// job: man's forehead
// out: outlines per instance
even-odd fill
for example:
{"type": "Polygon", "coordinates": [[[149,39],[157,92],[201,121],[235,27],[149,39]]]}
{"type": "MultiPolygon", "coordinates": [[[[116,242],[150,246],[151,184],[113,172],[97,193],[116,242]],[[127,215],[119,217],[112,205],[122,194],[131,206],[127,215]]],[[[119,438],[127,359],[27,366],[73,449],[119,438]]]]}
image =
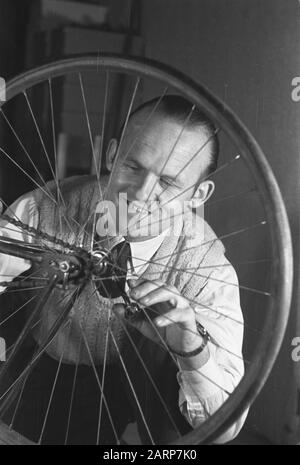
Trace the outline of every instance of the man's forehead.
{"type": "Polygon", "coordinates": [[[127,158],[143,158],[143,156],[158,156],[163,159],[168,158],[171,164],[175,166],[181,167],[189,162],[193,163],[202,164],[207,155],[207,150],[205,143],[208,137],[203,129],[199,127],[186,125],[166,116],[158,115],[152,115],[141,111],[141,115],[137,114],[132,117],[124,134],[124,151],[130,149],[127,158]]]}
{"type": "Polygon", "coordinates": [[[142,111],[141,114],[137,114],[130,118],[128,125],[124,133],[124,143],[137,144],[146,148],[159,149],[163,144],[164,148],[178,146],[183,152],[187,154],[201,144],[206,137],[205,131],[199,126],[192,126],[187,123],[176,121],[175,119],[168,116],[158,114],[154,115],[142,111]]]}

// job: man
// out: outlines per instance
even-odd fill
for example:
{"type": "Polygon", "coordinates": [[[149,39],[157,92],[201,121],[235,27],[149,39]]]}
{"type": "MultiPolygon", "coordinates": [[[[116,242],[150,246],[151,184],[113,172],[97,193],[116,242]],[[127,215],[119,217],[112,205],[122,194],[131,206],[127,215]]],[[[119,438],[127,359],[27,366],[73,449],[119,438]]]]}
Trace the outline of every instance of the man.
{"type": "MultiPolygon", "coordinates": [[[[107,300],[100,283],[90,282],[74,303],[68,322],[48,347],[41,361],[25,385],[21,404],[22,420],[16,420],[16,428],[25,435],[42,442],[62,442],[89,443],[102,436],[102,443],[112,443],[121,435],[129,421],[137,421],[140,436],[145,443],[164,443],[200,424],[218,409],[237,385],[243,374],[243,364],[241,351],[243,330],[236,273],[224,255],[224,247],[204,220],[193,212],[202,207],[213,192],[214,184],[208,177],[217,165],[218,143],[214,126],[203,113],[180,96],[167,96],[146,103],[134,112],[118,141],[111,141],[107,153],[107,166],[112,175],[107,184],[86,177],[67,180],[61,187],[66,209],[58,213],[55,203],[42,190],[26,195],[11,207],[17,217],[24,222],[72,243],[80,243],[87,248],[95,244],[95,219],[94,212],[101,212],[103,196],[114,205],[119,219],[114,239],[109,223],[104,230],[101,222],[97,223],[97,246],[112,247],[125,239],[130,245],[130,257],[122,267],[127,275],[126,294],[142,308],[152,308],[152,314],[142,311],[129,317],[122,296],[107,300]],[[126,225],[121,220],[122,197],[126,194],[126,225]],[[75,379],[86,391],[74,396],[75,379]],[[53,389],[44,385],[52,377],[56,380],[53,389]],[[32,423],[27,419],[34,408],[37,415],[32,423]],[[60,426],[54,413],[60,411],[60,426]],[[117,425],[112,420],[112,412],[117,416],[117,425]]],[[[32,330],[35,344],[39,345],[61,310],[61,301],[68,292],[58,287],[43,310],[41,322],[32,330]]],[[[15,276],[30,267],[30,262],[5,256],[0,272],[15,276]]],[[[237,434],[243,423],[243,417],[220,438],[218,442],[226,442],[237,434]]],[[[55,193],[55,184],[48,186],[51,194],[55,193]]],[[[21,233],[24,239],[32,241],[28,235],[21,233]]],[[[20,238],[19,230],[14,237],[20,238]]]]}

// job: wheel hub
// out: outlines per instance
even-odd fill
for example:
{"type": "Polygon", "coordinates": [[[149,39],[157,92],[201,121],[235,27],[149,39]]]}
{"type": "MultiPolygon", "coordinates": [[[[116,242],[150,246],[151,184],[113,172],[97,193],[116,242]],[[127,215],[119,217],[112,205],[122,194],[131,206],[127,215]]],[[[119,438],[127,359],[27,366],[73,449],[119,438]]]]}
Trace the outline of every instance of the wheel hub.
{"type": "Polygon", "coordinates": [[[62,285],[64,289],[69,285],[77,285],[84,280],[87,280],[92,277],[99,277],[105,273],[108,267],[109,255],[106,250],[99,250],[89,253],[83,249],[81,253],[61,253],[57,251],[45,252],[41,265],[41,269],[43,269],[43,277],[50,279],[55,275],[58,276],[58,285],[62,285]]]}

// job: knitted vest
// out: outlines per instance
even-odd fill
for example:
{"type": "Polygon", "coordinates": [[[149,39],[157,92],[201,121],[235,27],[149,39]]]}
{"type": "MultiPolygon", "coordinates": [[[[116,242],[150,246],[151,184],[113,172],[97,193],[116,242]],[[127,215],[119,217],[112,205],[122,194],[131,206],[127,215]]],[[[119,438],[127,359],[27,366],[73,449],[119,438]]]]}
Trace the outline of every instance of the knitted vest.
{"type": "MultiPolygon", "coordinates": [[[[201,231],[192,231],[191,222],[185,219],[182,224],[182,232],[180,236],[171,234],[166,237],[152,259],[143,275],[146,280],[160,279],[168,284],[175,286],[182,295],[189,299],[197,300],[209,276],[216,265],[224,262],[224,247],[207,223],[203,220],[199,223],[201,231]]],[[[91,355],[96,364],[103,363],[107,338],[108,325],[110,320],[110,327],[120,351],[125,350],[128,339],[120,322],[111,310],[113,303],[123,302],[123,298],[111,299],[104,298],[96,291],[93,283],[89,282],[77,299],[69,315],[70,324],[61,329],[47,349],[47,353],[57,360],[61,359],[66,363],[72,363],[91,364],[90,356],[82,339],[81,327],[83,328],[91,355]]],[[[61,189],[64,201],[64,205],[60,214],[56,205],[45,192],[38,190],[33,193],[37,205],[40,230],[44,231],[72,244],[83,243],[84,247],[90,247],[93,225],[93,214],[101,195],[96,179],[90,175],[67,179],[61,183],[61,189]]],[[[41,321],[33,334],[38,343],[43,340],[56,319],[61,313],[63,306],[72,290],[64,291],[56,287],[43,311],[41,321]]],[[[119,358],[114,342],[110,336],[108,342],[106,359],[108,364],[113,363],[119,358]]],[[[56,185],[52,182],[47,185],[47,190],[56,198],[56,185]]],[[[105,180],[101,188],[105,186],[105,180]]]]}

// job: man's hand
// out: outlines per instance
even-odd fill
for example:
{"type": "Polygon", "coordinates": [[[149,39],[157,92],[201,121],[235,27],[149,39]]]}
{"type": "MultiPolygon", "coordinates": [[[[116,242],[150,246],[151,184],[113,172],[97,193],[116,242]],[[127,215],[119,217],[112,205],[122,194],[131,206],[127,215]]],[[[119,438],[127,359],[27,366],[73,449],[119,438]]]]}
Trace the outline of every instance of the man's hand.
{"type": "MultiPolygon", "coordinates": [[[[150,311],[146,309],[139,315],[130,319],[130,324],[147,337],[158,344],[163,345],[162,339],[172,349],[176,352],[190,352],[198,348],[202,342],[202,336],[198,333],[196,324],[195,311],[189,304],[188,300],[184,298],[174,286],[168,286],[161,281],[144,281],[139,279],[137,280],[128,280],[128,284],[130,288],[130,297],[142,306],[149,307],[155,305],[155,310],[150,311]],[[171,305],[166,306],[158,305],[168,301],[171,305]]],[[[184,365],[188,365],[189,369],[199,366],[200,358],[196,356],[189,359],[181,359],[184,365]]],[[[121,304],[116,304],[113,309],[119,316],[124,317],[124,306],[121,304]]]]}

